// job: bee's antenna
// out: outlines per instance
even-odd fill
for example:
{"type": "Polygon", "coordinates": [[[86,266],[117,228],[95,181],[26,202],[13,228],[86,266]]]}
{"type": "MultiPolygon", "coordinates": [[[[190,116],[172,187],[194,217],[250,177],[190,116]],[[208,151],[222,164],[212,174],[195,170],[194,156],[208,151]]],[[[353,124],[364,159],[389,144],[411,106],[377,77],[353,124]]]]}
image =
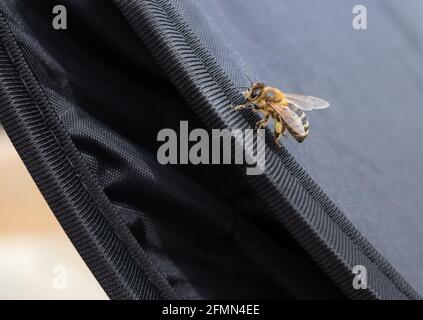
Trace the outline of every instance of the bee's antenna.
{"type": "Polygon", "coordinates": [[[250,86],[252,86],[254,82],[248,74],[243,71],[241,72],[245,74],[244,75],[248,78],[250,82],[250,86]]]}

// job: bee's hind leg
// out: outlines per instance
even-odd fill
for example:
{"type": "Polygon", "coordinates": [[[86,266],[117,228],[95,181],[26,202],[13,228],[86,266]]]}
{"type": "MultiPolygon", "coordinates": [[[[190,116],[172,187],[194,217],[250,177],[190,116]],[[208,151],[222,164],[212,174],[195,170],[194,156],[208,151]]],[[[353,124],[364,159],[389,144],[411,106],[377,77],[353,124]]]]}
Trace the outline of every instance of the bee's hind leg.
{"type": "Polygon", "coordinates": [[[256,123],[255,128],[257,130],[262,129],[267,127],[270,115],[268,114],[266,115],[265,115],[264,119],[261,120],[256,123]]]}
{"type": "Polygon", "coordinates": [[[281,119],[277,119],[275,122],[274,126],[275,142],[280,148],[281,146],[280,140],[283,135],[284,135],[285,127],[282,122],[281,119]]]}

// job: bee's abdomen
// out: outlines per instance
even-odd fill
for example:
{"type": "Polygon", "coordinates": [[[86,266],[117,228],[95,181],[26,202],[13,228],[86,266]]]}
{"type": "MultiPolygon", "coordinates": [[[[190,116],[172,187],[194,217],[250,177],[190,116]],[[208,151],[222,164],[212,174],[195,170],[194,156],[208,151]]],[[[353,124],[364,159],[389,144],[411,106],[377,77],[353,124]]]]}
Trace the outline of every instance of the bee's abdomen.
{"type": "Polygon", "coordinates": [[[309,123],[304,112],[292,104],[287,105],[295,114],[298,118],[298,123],[302,122],[301,123],[302,125],[304,130],[302,132],[298,132],[298,131],[293,129],[288,126],[288,129],[292,136],[299,142],[303,142],[308,135],[309,133],[309,123]]]}

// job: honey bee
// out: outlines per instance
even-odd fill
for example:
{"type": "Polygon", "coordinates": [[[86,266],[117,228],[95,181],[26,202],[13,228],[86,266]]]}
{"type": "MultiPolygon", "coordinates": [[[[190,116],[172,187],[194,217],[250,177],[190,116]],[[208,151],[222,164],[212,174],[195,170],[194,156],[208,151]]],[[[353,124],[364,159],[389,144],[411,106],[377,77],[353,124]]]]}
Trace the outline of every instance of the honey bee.
{"type": "Polygon", "coordinates": [[[274,126],[275,142],[280,146],[279,140],[287,129],[294,138],[299,142],[303,142],[309,133],[309,124],[303,111],[309,111],[315,109],[324,109],[330,106],[328,102],[322,99],[310,96],[295,94],[284,93],[280,90],[276,88],[267,86],[263,83],[257,82],[252,84],[250,88],[243,93],[246,100],[245,104],[234,107],[237,110],[253,107],[253,111],[261,113],[265,117],[256,124],[256,130],[267,127],[270,117],[274,119],[274,126]]]}

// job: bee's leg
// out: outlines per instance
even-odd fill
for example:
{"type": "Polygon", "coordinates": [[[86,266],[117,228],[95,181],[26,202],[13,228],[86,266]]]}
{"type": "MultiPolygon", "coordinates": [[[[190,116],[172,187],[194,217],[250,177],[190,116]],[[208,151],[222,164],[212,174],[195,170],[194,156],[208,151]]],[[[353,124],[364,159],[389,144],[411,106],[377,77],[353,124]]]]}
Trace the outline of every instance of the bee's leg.
{"type": "Polygon", "coordinates": [[[280,141],[279,141],[283,134],[285,130],[285,125],[284,127],[283,123],[279,117],[275,122],[274,129],[275,139],[275,143],[278,144],[279,147],[281,147],[280,141]]]}
{"type": "Polygon", "coordinates": [[[232,106],[233,109],[237,111],[245,109],[249,107],[251,107],[255,105],[253,104],[247,103],[247,104],[235,106],[232,106]]]}
{"type": "Polygon", "coordinates": [[[252,106],[252,109],[251,110],[255,113],[262,112],[262,109],[258,106],[255,104],[250,105],[252,106]]]}
{"type": "Polygon", "coordinates": [[[263,115],[266,116],[261,120],[256,123],[255,129],[258,130],[264,128],[266,128],[267,127],[270,115],[270,114],[267,113],[263,115]]]}
{"type": "Polygon", "coordinates": [[[247,106],[245,105],[239,105],[235,106],[232,106],[233,109],[236,110],[236,111],[245,109],[247,106]]]}

